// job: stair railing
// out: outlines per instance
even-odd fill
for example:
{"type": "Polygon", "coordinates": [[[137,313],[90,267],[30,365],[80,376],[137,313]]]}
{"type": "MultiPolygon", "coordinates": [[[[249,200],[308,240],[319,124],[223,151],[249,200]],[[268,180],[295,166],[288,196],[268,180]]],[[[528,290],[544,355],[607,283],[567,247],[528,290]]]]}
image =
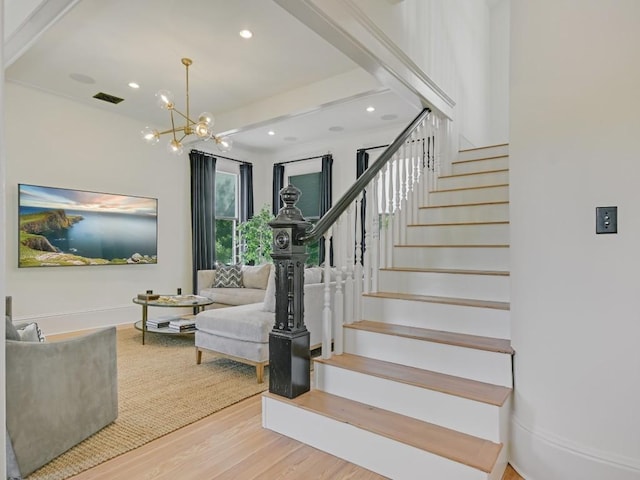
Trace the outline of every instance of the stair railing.
{"type": "MultiPolygon", "coordinates": [[[[378,269],[393,266],[393,246],[406,241],[407,225],[419,222],[418,208],[426,204],[428,191],[435,189],[441,166],[441,152],[446,146],[447,125],[439,115],[425,107],[414,119],[312,228],[301,217],[295,205],[296,193],[289,201],[283,208],[272,225],[274,229],[286,227],[292,234],[292,254],[299,247],[315,243],[324,237],[325,245],[322,353],[323,359],[343,352],[343,325],[362,318],[362,294],[378,291],[378,269]]],[[[276,324],[271,336],[289,334],[288,346],[300,336],[300,322],[293,318],[296,307],[303,304],[303,289],[300,281],[278,281],[276,275],[276,324]],[[290,312],[290,329],[283,328],[286,312],[290,312]]],[[[290,390],[297,390],[299,395],[310,388],[300,386],[303,375],[289,378],[290,387],[280,388],[283,383],[282,378],[275,379],[270,372],[270,392],[290,396],[290,390]]],[[[308,363],[308,358],[293,358],[300,349],[290,358],[276,358],[270,342],[270,362],[272,372],[294,371],[293,365],[308,363]]],[[[297,272],[301,257],[297,257],[297,263],[290,267],[291,272],[297,272]]],[[[291,257],[287,256],[284,262],[291,262],[291,257]]],[[[299,274],[291,273],[292,279],[299,274]]]]}
{"type": "Polygon", "coordinates": [[[324,263],[325,303],[322,354],[327,359],[331,354],[331,341],[334,341],[334,353],[342,354],[342,326],[344,322],[350,323],[362,318],[362,293],[378,292],[378,269],[393,266],[392,249],[395,244],[406,242],[407,225],[418,222],[418,207],[426,204],[426,192],[435,188],[441,160],[438,147],[445,144],[440,127],[441,117],[425,108],[396,138],[356,181],[340,199],[300,240],[305,244],[316,243],[320,237],[325,238],[326,245],[332,244],[334,265],[324,263]],[[333,320],[331,313],[329,283],[336,280],[336,290],[340,287],[340,293],[335,299],[333,320]]]}

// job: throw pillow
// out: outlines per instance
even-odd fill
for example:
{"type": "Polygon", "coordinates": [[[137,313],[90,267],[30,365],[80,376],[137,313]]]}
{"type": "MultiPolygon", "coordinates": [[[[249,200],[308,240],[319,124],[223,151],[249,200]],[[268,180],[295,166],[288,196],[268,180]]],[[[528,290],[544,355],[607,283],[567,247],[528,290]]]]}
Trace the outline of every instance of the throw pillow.
{"type": "Polygon", "coordinates": [[[275,313],[276,296],[275,298],[276,291],[275,272],[275,264],[270,270],[269,277],[267,283],[267,287],[265,293],[265,297],[262,310],[267,312],[271,312],[275,313]]]}
{"type": "Polygon", "coordinates": [[[271,264],[262,264],[264,265],[252,266],[242,266],[242,283],[245,288],[261,289],[265,289],[268,281],[269,272],[271,268],[271,264]]]}
{"type": "Polygon", "coordinates": [[[9,316],[7,316],[9,315],[5,316],[6,322],[6,332],[5,336],[6,340],[20,340],[20,336],[17,329],[15,327],[9,316]]]}
{"type": "Polygon", "coordinates": [[[36,322],[28,324],[22,328],[17,329],[21,341],[36,342],[43,342],[45,339],[36,322]]]}
{"type": "Polygon", "coordinates": [[[216,265],[216,272],[213,287],[218,288],[239,288],[243,287],[242,280],[241,264],[231,265],[226,265],[218,263],[216,265]]]}

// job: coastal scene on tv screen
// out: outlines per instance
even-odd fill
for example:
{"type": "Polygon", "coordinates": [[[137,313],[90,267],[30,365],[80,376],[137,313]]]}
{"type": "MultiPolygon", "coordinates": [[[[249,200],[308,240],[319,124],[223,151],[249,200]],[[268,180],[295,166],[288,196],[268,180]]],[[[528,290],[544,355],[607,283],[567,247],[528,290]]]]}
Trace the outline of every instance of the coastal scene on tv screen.
{"type": "Polygon", "coordinates": [[[157,199],[33,185],[19,184],[19,267],[71,266],[129,264],[157,264],[157,199]]]}

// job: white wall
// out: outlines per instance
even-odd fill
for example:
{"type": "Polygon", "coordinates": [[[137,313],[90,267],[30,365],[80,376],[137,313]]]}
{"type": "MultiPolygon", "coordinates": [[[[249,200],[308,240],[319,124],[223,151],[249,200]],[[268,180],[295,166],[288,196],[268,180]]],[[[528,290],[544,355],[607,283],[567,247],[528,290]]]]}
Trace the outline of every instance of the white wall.
{"type": "Polygon", "coordinates": [[[161,144],[151,148],[139,139],[140,124],[117,114],[87,107],[71,101],[13,84],[6,83],[6,143],[7,157],[6,180],[6,268],[7,294],[14,296],[14,315],[16,319],[36,319],[46,334],[92,327],[107,324],[130,323],[140,317],[140,308],[130,301],[137,293],[150,289],[159,292],[174,292],[178,286],[187,291],[191,286],[191,250],[189,192],[189,162],[186,152],[180,159],[169,155],[161,144]],[[23,183],[158,198],[158,265],[143,265],[33,268],[18,268],[18,215],[17,211],[18,183],[23,183]]]}
{"type": "MultiPolygon", "coordinates": [[[[401,2],[354,0],[360,9],[425,73],[456,102],[455,120],[459,121],[460,147],[486,146],[496,137],[504,136],[499,132],[493,133],[494,122],[489,121],[490,107],[490,61],[491,31],[490,12],[486,2],[477,0],[405,0],[401,2]]],[[[494,30],[500,27],[494,23],[494,30]]]]}
{"type": "Polygon", "coordinates": [[[640,233],[639,192],[640,112],[638,47],[640,40],[640,3],[636,0],[541,0],[534,2],[511,2],[511,92],[510,105],[512,334],[515,351],[515,390],[511,463],[529,480],[579,479],[583,480],[640,479],[640,346],[640,282],[638,277],[640,233]],[[595,235],[595,207],[618,205],[619,233],[615,235],[595,235]]]}
{"type": "Polygon", "coordinates": [[[490,11],[490,34],[489,73],[490,77],[489,88],[489,129],[488,144],[497,144],[508,143],[509,139],[509,74],[510,0],[496,0],[490,11]]]}

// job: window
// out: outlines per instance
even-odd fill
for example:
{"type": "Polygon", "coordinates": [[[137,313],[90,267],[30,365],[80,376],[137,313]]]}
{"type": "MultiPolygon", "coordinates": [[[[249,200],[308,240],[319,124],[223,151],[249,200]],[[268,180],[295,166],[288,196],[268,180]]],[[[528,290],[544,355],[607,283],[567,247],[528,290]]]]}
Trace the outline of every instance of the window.
{"type": "Polygon", "coordinates": [[[301,211],[304,218],[311,221],[320,219],[320,204],[321,182],[321,172],[314,172],[300,175],[289,176],[289,183],[297,187],[302,193],[298,202],[297,206],[301,211]]]}
{"type": "MultiPolygon", "coordinates": [[[[314,172],[303,174],[289,176],[289,183],[295,186],[301,191],[301,195],[297,205],[305,219],[314,225],[320,217],[321,172],[314,172]]],[[[309,265],[318,265],[319,261],[319,241],[307,246],[307,252],[309,255],[306,262],[309,265]]]]}
{"type": "Polygon", "coordinates": [[[216,171],[215,202],[216,255],[216,259],[223,263],[235,263],[235,246],[236,242],[235,235],[236,226],[238,221],[238,175],[220,171],[216,171]]]}

